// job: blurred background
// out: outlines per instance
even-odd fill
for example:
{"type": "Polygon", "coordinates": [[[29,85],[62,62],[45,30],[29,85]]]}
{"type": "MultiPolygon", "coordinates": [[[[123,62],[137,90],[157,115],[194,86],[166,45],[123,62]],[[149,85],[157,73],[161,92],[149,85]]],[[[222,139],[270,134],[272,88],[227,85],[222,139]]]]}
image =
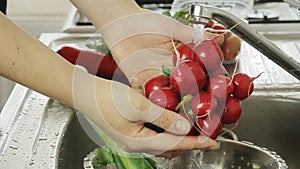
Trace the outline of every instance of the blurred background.
{"type": "MultiPolygon", "coordinates": [[[[6,5],[6,14],[11,20],[24,29],[37,38],[41,35],[41,33],[61,32],[61,29],[71,10],[73,6],[68,0],[8,0],[0,0],[1,7],[0,9],[4,10],[6,5]]],[[[0,76],[0,112],[14,86],[14,83],[0,76]]]]}

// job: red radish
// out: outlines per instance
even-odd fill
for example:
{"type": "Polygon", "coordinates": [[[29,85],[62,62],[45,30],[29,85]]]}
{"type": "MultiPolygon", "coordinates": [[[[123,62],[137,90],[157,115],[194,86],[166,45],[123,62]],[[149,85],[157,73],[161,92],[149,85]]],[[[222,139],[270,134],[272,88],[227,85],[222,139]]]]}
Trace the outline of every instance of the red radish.
{"type": "Polygon", "coordinates": [[[209,23],[205,25],[205,28],[211,28],[211,30],[209,30],[211,33],[224,34],[226,35],[228,33],[225,33],[226,29],[227,28],[223,25],[214,20],[210,19],[209,23]]]}
{"type": "Polygon", "coordinates": [[[207,115],[215,110],[217,106],[217,101],[214,96],[213,96],[209,93],[202,91],[201,92],[194,96],[191,101],[190,103],[190,107],[193,113],[197,115],[199,117],[203,117],[207,116],[207,115]]]}
{"type": "Polygon", "coordinates": [[[240,38],[233,34],[229,35],[231,36],[226,37],[224,41],[221,46],[220,46],[223,52],[224,58],[224,60],[230,61],[234,60],[237,56],[240,50],[241,46],[241,42],[240,38]]]}
{"type": "Polygon", "coordinates": [[[169,87],[170,85],[170,79],[167,77],[163,75],[158,75],[160,76],[156,76],[150,79],[145,83],[144,88],[144,93],[146,97],[149,97],[149,94],[153,91],[159,89],[163,87],[169,87]]]}
{"type": "Polygon", "coordinates": [[[226,100],[226,98],[232,94],[234,90],[234,87],[232,82],[230,78],[225,76],[219,75],[217,76],[215,76],[209,79],[208,81],[206,90],[211,94],[217,98],[215,99],[222,100],[226,100]]]}
{"type": "Polygon", "coordinates": [[[197,121],[197,126],[199,127],[200,131],[200,133],[206,136],[211,138],[212,139],[216,139],[220,133],[220,132],[222,129],[222,125],[220,117],[216,114],[214,113],[212,113],[210,114],[204,118],[198,118],[197,121]]]}
{"type": "Polygon", "coordinates": [[[216,30],[226,30],[226,27],[223,25],[219,23],[216,22],[210,27],[216,30]]]}
{"type": "Polygon", "coordinates": [[[242,112],[242,107],[239,99],[238,99],[233,96],[231,96],[227,98],[224,109],[222,116],[222,123],[227,124],[236,123],[238,120],[242,112]]]}
{"type": "Polygon", "coordinates": [[[216,31],[212,31],[213,33],[222,34],[227,34],[226,31],[226,27],[225,26],[221,24],[216,22],[216,23],[213,24],[211,28],[216,31]]]}
{"type": "Polygon", "coordinates": [[[195,43],[191,41],[190,41],[180,46],[177,50],[179,55],[178,57],[175,53],[173,56],[173,65],[176,66],[181,62],[187,61],[191,61],[193,60],[200,64],[204,69],[204,67],[202,61],[197,57],[195,51],[194,52],[195,43]]]}
{"type": "Polygon", "coordinates": [[[153,92],[149,94],[149,100],[155,104],[163,108],[173,111],[175,111],[176,106],[179,104],[180,100],[177,94],[172,88],[168,87],[164,87],[159,89],[153,91],[153,92]]]}
{"type": "Polygon", "coordinates": [[[246,74],[244,73],[238,73],[233,75],[233,80],[234,90],[233,95],[240,100],[243,100],[247,98],[251,95],[254,90],[254,86],[253,81],[258,78],[261,74],[261,72],[258,76],[254,77],[250,77],[246,74]]]}
{"type": "Polygon", "coordinates": [[[212,27],[213,30],[216,30],[214,31],[210,31],[213,33],[222,34],[224,37],[224,41],[233,34],[231,33],[233,32],[227,31],[225,26],[219,23],[215,23],[212,27]]]}
{"type": "Polygon", "coordinates": [[[111,55],[99,53],[99,52],[87,50],[83,50],[68,46],[65,46],[60,49],[56,52],[59,54],[65,59],[70,62],[70,63],[79,65],[85,67],[89,73],[102,77],[111,79],[113,76],[117,76],[124,75],[124,73],[119,69],[117,64],[116,63],[113,59],[111,55]]]}
{"type": "Polygon", "coordinates": [[[216,42],[215,39],[206,39],[208,40],[204,40],[196,44],[195,48],[194,49],[197,57],[200,58],[200,59],[204,66],[207,72],[211,72],[215,70],[220,66],[223,61],[223,55],[222,51],[219,46],[216,42]]]}
{"type": "Polygon", "coordinates": [[[211,72],[207,72],[207,73],[210,78],[214,76],[221,75],[223,76],[227,75],[227,71],[223,65],[221,64],[218,68],[211,72]]]}
{"type": "Polygon", "coordinates": [[[205,25],[205,28],[212,28],[213,24],[217,21],[215,21],[212,19],[208,20],[210,21],[205,25]]]}
{"type": "Polygon", "coordinates": [[[193,60],[194,58],[194,54],[195,56],[193,49],[195,45],[192,41],[190,41],[186,43],[181,46],[177,49],[179,55],[178,57],[175,53],[175,55],[173,55],[173,64],[174,66],[178,65],[178,63],[189,60],[193,60]]]}
{"type": "Polygon", "coordinates": [[[187,94],[195,94],[203,88],[206,82],[206,76],[205,72],[201,66],[197,63],[193,61],[184,61],[186,62],[181,62],[179,65],[174,68],[171,74],[170,78],[170,82],[175,91],[181,94],[182,97],[187,94]]]}

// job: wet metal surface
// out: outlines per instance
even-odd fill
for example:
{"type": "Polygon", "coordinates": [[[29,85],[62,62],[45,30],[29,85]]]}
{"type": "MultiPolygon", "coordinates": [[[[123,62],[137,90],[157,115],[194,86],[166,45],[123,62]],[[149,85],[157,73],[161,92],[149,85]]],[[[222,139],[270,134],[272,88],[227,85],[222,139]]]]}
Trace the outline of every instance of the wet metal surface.
{"type": "Polygon", "coordinates": [[[2,120],[9,120],[0,124],[3,132],[5,132],[1,138],[0,143],[1,147],[0,166],[1,169],[22,168],[55,168],[58,153],[60,146],[60,139],[63,135],[65,127],[69,122],[73,114],[73,110],[60,104],[59,102],[52,100],[47,97],[19,85],[17,85],[14,90],[10,98],[11,98],[4,108],[0,118],[2,120]],[[6,119],[10,116],[10,119],[6,119]]]}

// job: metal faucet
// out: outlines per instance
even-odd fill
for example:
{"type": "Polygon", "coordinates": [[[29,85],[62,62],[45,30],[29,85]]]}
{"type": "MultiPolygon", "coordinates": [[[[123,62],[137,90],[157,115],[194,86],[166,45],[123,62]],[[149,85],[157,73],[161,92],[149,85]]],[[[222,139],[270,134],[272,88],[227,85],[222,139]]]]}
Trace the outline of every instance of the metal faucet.
{"type": "Polygon", "coordinates": [[[283,0],[293,7],[299,10],[300,10],[300,1],[298,0],[283,0]]]}
{"type": "Polygon", "coordinates": [[[227,27],[233,27],[231,31],[248,43],[274,62],[280,66],[288,72],[299,80],[300,80],[300,63],[295,60],[290,56],[283,51],[267,38],[251,27],[244,21],[230,13],[226,11],[219,8],[204,5],[200,4],[191,4],[190,9],[191,21],[193,21],[204,24],[208,22],[210,18],[215,20],[227,27]]]}

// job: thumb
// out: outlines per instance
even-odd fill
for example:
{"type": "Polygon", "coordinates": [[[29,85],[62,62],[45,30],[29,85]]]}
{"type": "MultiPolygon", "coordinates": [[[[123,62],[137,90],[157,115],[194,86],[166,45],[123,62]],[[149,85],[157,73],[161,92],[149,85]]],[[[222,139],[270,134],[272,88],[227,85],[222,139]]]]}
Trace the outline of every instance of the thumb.
{"type": "MultiPolygon", "coordinates": [[[[186,135],[190,130],[192,126],[192,125],[187,119],[175,112],[164,110],[157,118],[150,122],[153,124],[173,134],[180,135],[186,135]]],[[[154,112],[153,112],[154,114],[156,113],[154,112]]],[[[146,118],[145,120],[147,120],[146,118]]]]}
{"type": "Polygon", "coordinates": [[[121,115],[128,120],[134,122],[143,122],[150,123],[167,131],[179,135],[183,135],[187,134],[190,130],[191,126],[190,122],[185,118],[179,114],[175,112],[167,110],[153,103],[149,100],[143,95],[137,91],[131,88],[129,88],[124,85],[117,83],[112,82],[113,85],[111,90],[113,98],[114,106],[116,110],[121,115]]]}

